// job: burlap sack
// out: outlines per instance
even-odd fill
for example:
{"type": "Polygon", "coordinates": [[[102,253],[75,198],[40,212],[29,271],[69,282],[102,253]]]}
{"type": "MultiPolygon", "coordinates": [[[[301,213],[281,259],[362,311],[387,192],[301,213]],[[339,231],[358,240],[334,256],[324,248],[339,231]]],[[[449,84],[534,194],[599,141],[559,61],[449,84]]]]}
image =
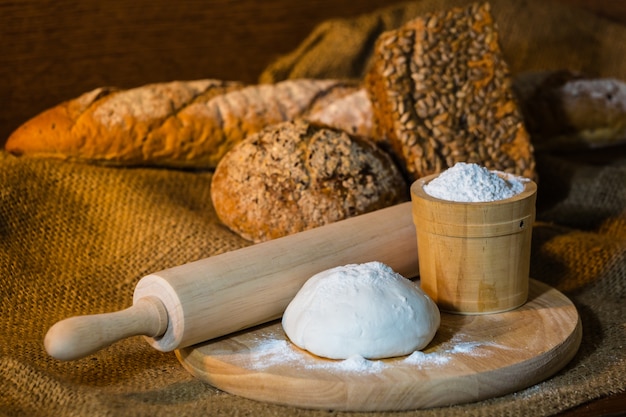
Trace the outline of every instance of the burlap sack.
{"type": "MultiPolygon", "coordinates": [[[[623,26],[591,15],[586,11],[552,1],[522,1],[490,0],[491,11],[499,27],[501,47],[512,74],[528,71],[569,69],[595,76],[626,78],[626,30],[623,26]]],[[[375,41],[381,32],[394,28],[423,13],[472,3],[472,0],[419,0],[398,5],[352,19],[339,19],[329,20],[317,26],[298,48],[269,65],[259,78],[263,82],[274,82],[290,78],[362,78],[367,70],[375,41]]]]}
{"type": "MultiPolygon", "coordinates": [[[[211,173],[141,168],[111,168],[13,157],[0,153],[0,315],[0,416],[317,416],[342,415],[359,416],[390,415],[431,416],[545,416],[609,394],[626,390],[624,282],[626,269],[626,158],[617,155],[609,162],[583,163],[569,155],[538,155],[538,169],[541,177],[538,204],[539,222],[533,230],[532,276],[564,291],[575,302],[582,319],[584,335],[580,351],[562,372],[546,381],[515,394],[467,405],[399,413],[349,413],[303,410],[252,401],[222,392],[189,375],[171,354],[157,352],[139,337],[125,340],[87,358],[72,362],[59,362],[47,356],[41,342],[46,331],[54,322],[70,316],[119,310],[130,305],[136,280],[148,273],[250,244],[221,226],[209,201],[211,173]]],[[[626,46],[612,37],[618,34],[626,41],[623,28],[581,12],[549,7],[542,1],[519,2],[537,14],[525,13],[499,27],[512,57],[517,46],[521,56],[536,58],[527,51],[548,51],[545,61],[533,61],[535,67],[578,64],[593,72],[608,71],[624,75],[624,53],[616,53],[612,60],[609,52],[626,46]],[[596,49],[583,51],[580,45],[595,45],[596,49]],[[540,47],[551,39],[555,48],[540,47]]],[[[359,76],[367,60],[355,60],[353,50],[362,51],[370,47],[375,36],[364,22],[377,21],[377,31],[433,5],[420,0],[393,11],[328,23],[312,34],[319,42],[307,38],[297,52],[267,68],[274,79],[307,75],[306,67],[315,75],[336,74],[359,76]],[[346,35],[355,40],[348,48],[341,47],[346,35]],[[319,60],[326,63],[317,67],[304,65],[319,60]]],[[[498,19],[510,14],[503,1],[495,1],[494,10],[498,19]]],[[[520,61],[519,71],[530,67],[530,61],[520,61]]]]}

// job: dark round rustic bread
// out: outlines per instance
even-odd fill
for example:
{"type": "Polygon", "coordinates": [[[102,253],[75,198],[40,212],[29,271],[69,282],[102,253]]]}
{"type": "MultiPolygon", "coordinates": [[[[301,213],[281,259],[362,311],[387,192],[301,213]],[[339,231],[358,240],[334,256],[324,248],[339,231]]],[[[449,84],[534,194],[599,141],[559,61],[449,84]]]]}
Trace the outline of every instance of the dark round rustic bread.
{"type": "Polygon", "coordinates": [[[223,223],[241,236],[255,242],[265,241],[309,229],[392,205],[408,199],[406,182],[390,157],[371,142],[339,130],[301,120],[296,120],[271,126],[249,137],[229,151],[218,164],[212,182],[211,195],[216,212],[223,223]]]}

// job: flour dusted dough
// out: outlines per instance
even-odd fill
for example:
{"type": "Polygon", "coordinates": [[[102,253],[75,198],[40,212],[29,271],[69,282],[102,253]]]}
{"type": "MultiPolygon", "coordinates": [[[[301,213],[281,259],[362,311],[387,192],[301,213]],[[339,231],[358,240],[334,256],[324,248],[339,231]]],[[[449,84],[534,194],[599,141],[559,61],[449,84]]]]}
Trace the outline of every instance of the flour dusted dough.
{"type": "Polygon", "coordinates": [[[357,355],[370,359],[385,358],[406,355],[423,348],[432,340],[440,324],[440,314],[436,305],[416,284],[396,273],[388,266],[378,261],[362,264],[354,264],[333,268],[314,275],[307,281],[288,306],[283,316],[282,325],[289,339],[297,346],[319,356],[334,359],[346,359],[357,355]]]}

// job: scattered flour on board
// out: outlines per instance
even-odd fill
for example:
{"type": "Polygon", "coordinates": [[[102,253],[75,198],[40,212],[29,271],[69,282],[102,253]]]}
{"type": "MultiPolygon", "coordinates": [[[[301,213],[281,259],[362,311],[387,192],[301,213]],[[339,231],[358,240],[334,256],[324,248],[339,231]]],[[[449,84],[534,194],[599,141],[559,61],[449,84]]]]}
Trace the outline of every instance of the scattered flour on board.
{"type": "Polygon", "coordinates": [[[378,372],[386,365],[381,361],[370,361],[360,356],[356,355],[344,360],[329,360],[325,359],[311,360],[311,355],[306,352],[300,350],[287,340],[281,339],[259,339],[257,344],[254,349],[249,352],[251,360],[249,365],[256,370],[262,370],[270,368],[274,366],[289,365],[296,365],[307,369],[332,370],[343,372],[360,372],[365,373],[378,372]]]}
{"type": "Polygon", "coordinates": [[[408,366],[420,369],[445,365],[453,359],[455,355],[467,355],[475,357],[483,357],[489,355],[490,351],[486,347],[499,347],[498,345],[490,342],[465,341],[463,335],[458,335],[443,343],[436,351],[427,353],[420,351],[415,351],[410,355],[390,361],[378,360],[369,360],[357,355],[344,360],[329,360],[323,359],[313,360],[310,354],[297,348],[289,341],[285,339],[272,337],[267,335],[258,337],[255,346],[248,352],[249,362],[244,366],[259,371],[266,370],[275,366],[293,366],[311,370],[319,370],[342,373],[378,373],[395,366],[408,366]]]}
{"type": "Polygon", "coordinates": [[[524,190],[526,179],[497,171],[491,171],[476,164],[461,162],[446,170],[437,177],[424,186],[424,191],[431,196],[445,200],[460,202],[485,202],[496,201],[510,198],[524,190]]]}

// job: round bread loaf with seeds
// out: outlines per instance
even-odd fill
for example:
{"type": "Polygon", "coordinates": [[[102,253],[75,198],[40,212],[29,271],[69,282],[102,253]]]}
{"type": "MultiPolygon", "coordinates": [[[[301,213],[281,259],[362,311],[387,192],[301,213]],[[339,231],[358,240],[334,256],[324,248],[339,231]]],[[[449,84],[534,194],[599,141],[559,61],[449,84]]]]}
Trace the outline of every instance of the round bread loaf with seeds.
{"type": "Polygon", "coordinates": [[[212,181],[211,196],[216,212],[224,224],[243,237],[254,242],[261,242],[302,231],[385,207],[408,200],[407,185],[399,170],[388,155],[368,140],[348,134],[344,131],[300,120],[296,120],[271,126],[249,137],[229,151],[217,165],[212,181]]]}

